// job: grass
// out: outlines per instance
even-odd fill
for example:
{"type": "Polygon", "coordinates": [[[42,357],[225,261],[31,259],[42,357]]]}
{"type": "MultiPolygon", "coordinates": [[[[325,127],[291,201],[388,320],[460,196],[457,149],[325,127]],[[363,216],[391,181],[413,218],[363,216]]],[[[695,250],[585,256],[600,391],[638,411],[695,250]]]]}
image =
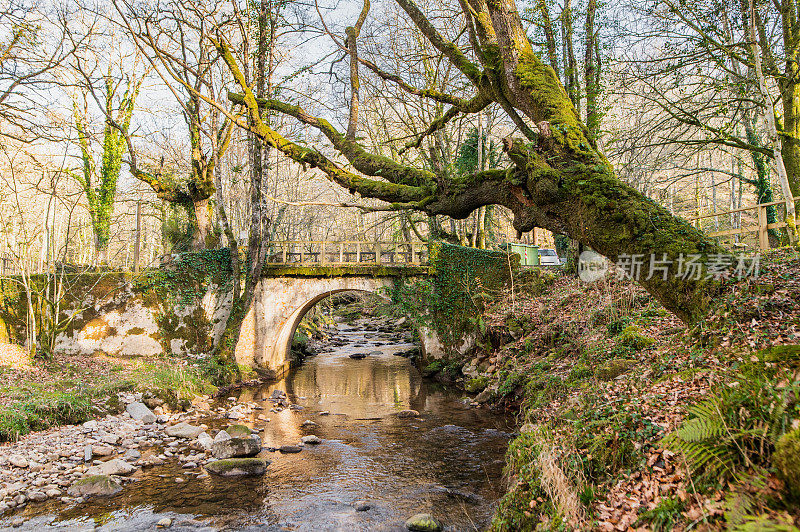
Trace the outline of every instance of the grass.
{"type": "Polygon", "coordinates": [[[97,411],[93,404],[91,391],[81,392],[40,392],[24,400],[15,402],[8,406],[0,407],[0,441],[14,441],[21,436],[33,431],[42,430],[56,425],[81,423],[91,418],[97,411]]]}
{"type": "Polygon", "coordinates": [[[158,397],[172,408],[186,408],[194,396],[214,393],[216,390],[200,367],[178,364],[169,359],[162,359],[130,363],[111,362],[104,367],[105,373],[97,370],[95,374],[70,364],[47,368],[34,375],[19,376],[0,388],[4,404],[0,404],[0,441],[15,441],[28,433],[60,425],[82,423],[98,415],[121,411],[118,393],[129,391],[141,392],[147,397],[158,397]]]}

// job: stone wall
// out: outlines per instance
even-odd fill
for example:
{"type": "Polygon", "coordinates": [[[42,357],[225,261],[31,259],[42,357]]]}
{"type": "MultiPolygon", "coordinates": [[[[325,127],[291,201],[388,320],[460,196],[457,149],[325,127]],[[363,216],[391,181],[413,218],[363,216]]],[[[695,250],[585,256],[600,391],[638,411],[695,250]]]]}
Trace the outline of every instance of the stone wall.
{"type": "MultiPolygon", "coordinates": [[[[140,284],[140,278],[128,273],[93,273],[63,279],[59,310],[59,330],[55,342],[55,352],[77,355],[91,355],[101,353],[122,357],[153,356],[168,354],[191,356],[200,356],[208,352],[222,333],[230,308],[232,293],[215,283],[194,287],[202,290],[202,296],[191,302],[176,302],[175,298],[165,297],[157,288],[140,284]]],[[[5,324],[3,331],[8,341],[22,343],[26,336],[25,308],[27,303],[23,292],[4,290],[4,301],[0,309],[0,318],[5,324]]]]}

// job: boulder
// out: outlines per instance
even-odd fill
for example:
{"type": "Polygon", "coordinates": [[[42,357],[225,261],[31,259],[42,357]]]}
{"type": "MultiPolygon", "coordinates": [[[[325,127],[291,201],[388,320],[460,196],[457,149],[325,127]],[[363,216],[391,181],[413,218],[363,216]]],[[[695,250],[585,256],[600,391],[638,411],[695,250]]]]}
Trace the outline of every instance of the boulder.
{"type": "MultiPolygon", "coordinates": [[[[88,456],[111,456],[115,450],[111,446],[107,445],[99,444],[95,444],[90,447],[91,455],[88,456]]],[[[91,458],[85,460],[90,462],[91,458]]]]}
{"type": "Polygon", "coordinates": [[[215,458],[222,459],[242,457],[249,457],[258,454],[261,450],[260,440],[248,437],[246,438],[232,438],[225,440],[212,443],[212,453],[215,458]]]}
{"type": "Polygon", "coordinates": [[[420,513],[414,515],[406,521],[405,526],[409,531],[422,532],[439,532],[442,530],[442,526],[432,515],[425,513],[420,513]]]}
{"type": "Polygon", "coordinates": [[[322,442],[320,438],[315,435],[308,435],[302,437],[301,440],[304,444],[318,444],[322,442]]]}
{"type": "Polygon", "coordinates": [[[143,402],[132,402],[126,406],[126,412],[135,420],[141,421],[145,423],[153,423],[157,420],[155,415],[143,402]]]}
{"type": "Polygon", "coordinates": [[[204,468],[209,472],[213,474],[225,477],[234,476],[258,476],[264,474],[270,462],[266,460],[258,458],[229,458],[208,463],[204,468]]]}
{"type": "Polygon", "coordinates": [[[193,439],[198,437],[204,430],[200,427],[194,426],[184,422],[182,422],[175,425],[169,426],[165,428],[165,433],[169,436],[187,439],[193,439]]]}
{"type": "Polygon", "coordinates": [[[415,410],[409,409],[407,410],[402,410],[398,412],[396,414],[398,418],[406,418],[419,417],[420,413],[415,410]]]}
{"type": "Polygon", "coordinates": [[[214,441],[207,432],[203,432],[198,435],[197,439],[197,443],[199,447],[205,450],[210,450],[214,441]]]}
{"type": "Polygon", "coordinates": [[[121,459],[120,458],[113,459],[87,469],[87,475],[126,475],[131,473],[137,469],[136,467],[121,459]]]}
{"type": "Polygon", "coordinates": [[[283,445],[285,446],[281,446],[278,450],[282,453],[298,453],[302,451],[302,447],[298,446],[290,445],[283,445]]]}
{"type": "Polygon", "coordinates": [[[109,496],[119,493],[122,489],[121,484],[116,480],[106,475],[93,475],[77,480],[68,490],[68,495],[72,497],[109,496]]]}
{"type": "Polygon", "coordinates": [[[217,442],[226,440],[231,439],[231,436],[224,430],[220,430],[215,436],[213,440],[215,442],[217,442]]]}

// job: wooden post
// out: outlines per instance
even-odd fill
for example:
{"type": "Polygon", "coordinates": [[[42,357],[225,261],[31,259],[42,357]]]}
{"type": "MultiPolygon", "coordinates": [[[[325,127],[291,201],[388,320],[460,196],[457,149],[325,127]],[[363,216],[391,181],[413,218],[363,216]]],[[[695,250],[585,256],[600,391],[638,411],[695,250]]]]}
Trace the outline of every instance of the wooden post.
{"type": "Polygon", "coordinates": [[[286,241],[281,243],[282,253],[282,263],[285,264],[287,263],[287,245],[286,241]]]}
{"type": "Polygon", "coordinates": [[[360,242],[356,242],[357,249],[356,252],[356,263],[360,263],[361,261],[361,244],[360,242]]]}
{"type": "Polygon", "coordinates": [[[769,250],[769,244],[767,224],[767,207],[763,205],[758,205],[758,234],[759,248],[763,251],[769,250]]]}
{"type": "Polygon", "coordinates": [[[413,243],[411,243],[411,248],[410,263],[412,264],[416,264],[417,253],[416,250],[416,245],[413,243]]]}
{"type": "Polygon", "coordinates": [[[339,262],[340,264],[344,263],[343,248],[343,244],[341,241],[339,244],[339,262]]]}
{"type": "Polygon", "coordinates": [[[381,245],[379,241],[375,241],[375,263],[379,265],[380,263],[381,265],[381,245]]]}
{"type": "Polygon", "coordinates": [[[136,229],[134,249],[134,272],[139,273],[140,252],[141,238],[141,200],[138,200],[136,206],[136,229]]]}
{"type": "Polygon", "coordinates": [[[326,263],[326,243],[324,240],[321,245],[321,249],[320,264],[323,265],[326,263]]]}

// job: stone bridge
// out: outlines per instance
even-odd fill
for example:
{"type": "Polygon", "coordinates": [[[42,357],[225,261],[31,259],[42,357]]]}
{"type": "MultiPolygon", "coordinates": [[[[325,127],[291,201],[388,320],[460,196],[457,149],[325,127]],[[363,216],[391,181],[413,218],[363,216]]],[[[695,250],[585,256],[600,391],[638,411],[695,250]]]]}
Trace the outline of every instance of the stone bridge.
{"type": "MultiPolygon", "coordinates": [[[[427,248],[424,242],[403,243],[350,241],[346,242],[270,242],[269,259],[262,272],[262,278],[256,289],[254,304],[245,319],[236,351],[237,362],[254,368],[273,377],[279,377],[289,369],[291,344],[296,330],[304,315],[318,302],[334,294],[347,291],[367,292],[381,294],[384,289],[391,288],[400,278],[411,279],[428,275],[427,248]]],[[[436,351],[438,341],[431,331],[420,331],[424,351],[436,351]]]]}

